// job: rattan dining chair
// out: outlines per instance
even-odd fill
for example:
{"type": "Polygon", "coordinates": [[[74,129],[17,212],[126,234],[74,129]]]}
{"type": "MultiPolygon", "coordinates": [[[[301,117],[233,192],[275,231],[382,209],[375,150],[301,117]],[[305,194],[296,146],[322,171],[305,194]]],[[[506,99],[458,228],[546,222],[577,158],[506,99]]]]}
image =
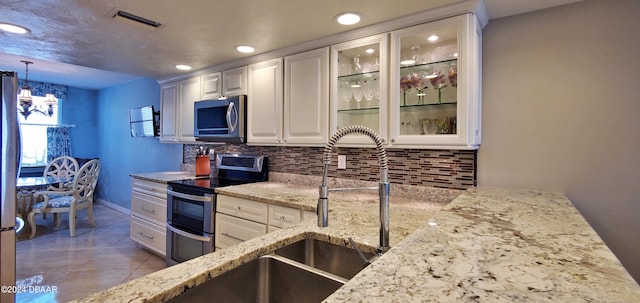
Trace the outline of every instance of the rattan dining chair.
{"type": "Polygon", "coordinates": [[[35,214],[42,214],[53,213],[56,227],[60,225],[59,213],[69,213],[69,222],[70,236],[75,238],[76,215],[78,210],[87,208],[89,222],[92,227],[96,226],[93,216],[93,197],[99,174],[100,168],[100,164],[99,160],[95,159],[84,164],[77,172],[68,190],[64,191],[40,191],[33,194],[36,198],[42,196],[44,201],[35,203],[27,216],[28,222],[31,228],[30,238],[34,237],[36,233],[35,214]]]}

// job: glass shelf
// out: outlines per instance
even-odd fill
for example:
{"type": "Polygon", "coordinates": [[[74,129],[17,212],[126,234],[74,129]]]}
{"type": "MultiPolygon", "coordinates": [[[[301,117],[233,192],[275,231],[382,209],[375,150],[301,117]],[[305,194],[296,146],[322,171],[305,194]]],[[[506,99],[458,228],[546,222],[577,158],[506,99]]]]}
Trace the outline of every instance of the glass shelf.
{"type": "Polygon", "coordinates": [[[379,71],[370,71],[372,72],[361,73],[351,74],[338,76],[339,81],[345,81],[349,82],[354,81],[365,81],[375,79],[379,79],[379,71]]]}
{"type": "MultiPolygon", "coordinates": [[[[457,103],[455,100],[450,102],[434,103],[424,104],[402,105],[400,106],[401,110],[406,109],[406,110],[433,107],[452,105],[456,105],[457,103]]],[[[336,111],[339,113],[376,113],[380,110],[379,107],[362,107],[364,108],[348,109],[342,109],[336,111]]]]}
{"type": "Polygon", "coordinates": [[[430,69],[435,69],[443,67],[448,67],[452,65],[453,64],[457,64],[457,59],[450,59],[448,60],[438,61],[420,64],[411,65],[409,66],[400,66],[401,74],[405,74],[413,72],[424,71],[430,69]]]}

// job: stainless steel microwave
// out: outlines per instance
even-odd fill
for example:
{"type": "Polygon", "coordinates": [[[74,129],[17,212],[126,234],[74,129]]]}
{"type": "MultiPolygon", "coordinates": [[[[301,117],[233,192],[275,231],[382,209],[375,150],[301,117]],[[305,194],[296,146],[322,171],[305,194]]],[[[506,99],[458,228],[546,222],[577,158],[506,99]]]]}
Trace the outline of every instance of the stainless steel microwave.
{"type": "Polygon", "coordinates": [[[234,96],[224,99],[208,100],[198,101],[194,103],[194,135],[197,141],[219,142],[246,143],[246,95],[234,96]]]}

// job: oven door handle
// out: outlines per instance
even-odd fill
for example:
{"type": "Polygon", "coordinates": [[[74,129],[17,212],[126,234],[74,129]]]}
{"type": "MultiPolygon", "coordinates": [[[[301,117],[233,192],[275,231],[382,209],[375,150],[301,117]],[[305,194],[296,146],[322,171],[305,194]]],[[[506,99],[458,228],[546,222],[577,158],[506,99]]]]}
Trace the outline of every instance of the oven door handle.
{"type": "Polygon", "coordinates": [[[184,231],[174,227],[167,223],[166,226],[168,230],[182,236],[195,240],[203,242],[210,242],[211,238],[209,237],[197,235],[184,231]]]}
{"type": "Polygon", "coordinates": [[[212,195],[198,196],[186,194],[181,193],[170,190],[167,190],[167,194],[173,196],[193,201],[208,202],[212,203],[213,202],[212,195]]]}

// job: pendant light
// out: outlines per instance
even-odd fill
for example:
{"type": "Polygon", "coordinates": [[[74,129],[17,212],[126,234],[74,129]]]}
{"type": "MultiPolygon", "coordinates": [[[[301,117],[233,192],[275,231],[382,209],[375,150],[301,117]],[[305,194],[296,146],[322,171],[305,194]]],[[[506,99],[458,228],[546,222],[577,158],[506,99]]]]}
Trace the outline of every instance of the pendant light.
{"type": "Polygon", "coordinates": [[[51,117],[54,113],[54,107],[57,103],[57,99],[54,94],[48,93],[45,96],[44,104],[46,105],[46,108],[43,106],[34,105],[33,101],[32,92],[28,80],[28,68],[29,64],[33,64],[32,61],[22,61],[26,65],[25,82],[21,89],[19,96],[18,96],[20,108],[18,109],[19,113],[23,115],[26,120],[31,113],[36,112],[51,117]]]}
{"type": "Polygon", "coordinates": [[[32,97],[31,88],[29,87],[28,80],[28,66],[29,64],[33,64],[33,62],[29,61],[22,60],[21,62],[25,63],[26,66],[25,83],[21,89],[19,96],[19,99],[20,105],[23,109],[23,113],[28,111],[28,110],[31,106],[33,104],[32,97]]]}

